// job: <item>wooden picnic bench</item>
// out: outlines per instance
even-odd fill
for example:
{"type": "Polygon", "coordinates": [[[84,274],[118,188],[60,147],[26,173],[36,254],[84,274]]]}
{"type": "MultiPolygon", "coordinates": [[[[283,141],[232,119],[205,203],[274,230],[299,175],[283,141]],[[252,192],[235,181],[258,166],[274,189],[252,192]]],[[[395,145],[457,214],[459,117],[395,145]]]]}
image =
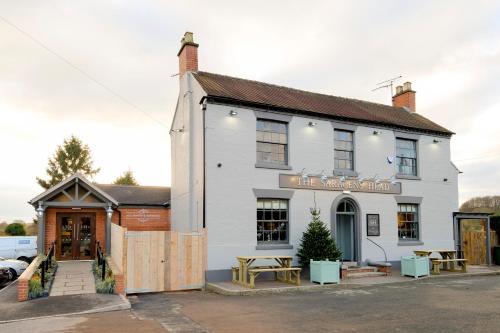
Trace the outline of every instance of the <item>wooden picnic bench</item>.
{"type": "Polygon", "coordinates": [[[269,272],[274,272],[276,279],[284,282],[291,283],[295,283],[296,285],[300,285],[300,278],[301,268],[283,267],[277,268],[252,268],[248,270],[250,276],[250,280],[249,287],[254,289],[255,285],[255,279],[260,273],[269,272]],[[279,275],[280,271],[284,273],[285,277],[280,278],[279,275]],[[288,278],[286,273],[290,272],[293,277],[288,278]]]}
{"type": "Polygon", "coordinates": [[[267,255],[265,256],[238,256],[237,259],[239,263],[238,267],[232,267],[232,281],[246,287],[255,288],[255,279],[259,274],[269,272],[275,272],[275,279],[284,282],[300,285],[300,275],[301,269],[291,267],[292,257],[285,255],[267,255]],[[269,265],[251,266],[257,260],[272,260],[279,265],[269,265]]]}
{"type": "Polygon", "coordinates": [[[440,268],[441,264],[445,265],[450,264],[450,269],[444,269],[442,270],[456,271],[454,267],[454,263],[461,264],[462,268],[461,267],[461,272],[466,273],[467,271],[466,267],[467,259],[443,259],[431,258],[432,266],[432,273],[435,274],[440,274],[440,268]]]}

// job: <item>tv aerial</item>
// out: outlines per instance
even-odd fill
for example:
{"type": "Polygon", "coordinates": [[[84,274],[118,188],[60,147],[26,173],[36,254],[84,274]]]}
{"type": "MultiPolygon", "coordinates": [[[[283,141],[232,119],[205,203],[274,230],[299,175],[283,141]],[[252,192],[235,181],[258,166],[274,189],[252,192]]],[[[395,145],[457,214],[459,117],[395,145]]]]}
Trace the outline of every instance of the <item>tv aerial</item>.
{"type": "Polygon", "coordinates": [[[394,82],[402,77],[400,74],[399,76],[383,81],[376,84],[377,87],[373,89],[372,88],[372,92],[383,88],[390,88],[390,96],[392,99],[393,95],[393,90],[394,82]]]}

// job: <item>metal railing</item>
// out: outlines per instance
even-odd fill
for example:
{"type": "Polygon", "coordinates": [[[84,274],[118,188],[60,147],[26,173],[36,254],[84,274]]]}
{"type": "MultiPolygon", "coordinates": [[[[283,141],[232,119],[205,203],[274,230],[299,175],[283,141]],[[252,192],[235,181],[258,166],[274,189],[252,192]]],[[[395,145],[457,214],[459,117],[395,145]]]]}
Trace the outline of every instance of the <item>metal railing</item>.
{"type": "Polygon", "coordinates": [[[387,264],[387,256],[386,252],[383,247],[382,247],[374,241],[367,237],[366,239],[373,243],[375,245],[383,251],[385,257],[385,261],[387,264]]]}
{"type": "Polygon", "coordinates": [[[106,259],[104,255],[101,247],[99,241],[97,241],[96,244],[96,253],[97,257],[98,265],[101,269],[101,280],[105,280],[106,266],[106,259]]]}
{"type": "Polygon", "coordinates": [[[52,242],[45,259],[39,264],[38,268],[42,269],[41,270],[41,282],[42,288],[45,288],[45,274],[52,265],[52,261],[54,256],[55,246],[55,242],[52,242]]]}

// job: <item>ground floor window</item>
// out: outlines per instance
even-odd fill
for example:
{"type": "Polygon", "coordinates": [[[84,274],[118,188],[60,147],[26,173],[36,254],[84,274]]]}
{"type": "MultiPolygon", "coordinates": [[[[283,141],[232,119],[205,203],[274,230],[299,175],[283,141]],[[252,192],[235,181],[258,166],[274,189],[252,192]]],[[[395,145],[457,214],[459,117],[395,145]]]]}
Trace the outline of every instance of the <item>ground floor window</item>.
{"type": "Polygon", "coordinates": [[[278,199],[257,199],[257,242],[266,244],[271,243],[288,243],[288,200],[278,199]]]}
{"type": "Polygon", "coordinates": [[[414,204],[398,204],[398,212],[397,217],[398,221],[398,235],[400,240],[419,240],[419,228],[418,209],[418,205],[414,204]]]}

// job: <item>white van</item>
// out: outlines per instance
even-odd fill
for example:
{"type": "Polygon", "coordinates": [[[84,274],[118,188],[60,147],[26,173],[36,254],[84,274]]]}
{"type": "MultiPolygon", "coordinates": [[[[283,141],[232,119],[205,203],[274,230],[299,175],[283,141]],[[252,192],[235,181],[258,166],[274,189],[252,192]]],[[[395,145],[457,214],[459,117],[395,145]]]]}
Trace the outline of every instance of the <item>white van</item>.
{"type": "Polygon", "coordinates": [[[22,260],[29,263],[37,254],[37,236],[0,236],[0,257],[8,259],[15,259],[22,260]]]}

